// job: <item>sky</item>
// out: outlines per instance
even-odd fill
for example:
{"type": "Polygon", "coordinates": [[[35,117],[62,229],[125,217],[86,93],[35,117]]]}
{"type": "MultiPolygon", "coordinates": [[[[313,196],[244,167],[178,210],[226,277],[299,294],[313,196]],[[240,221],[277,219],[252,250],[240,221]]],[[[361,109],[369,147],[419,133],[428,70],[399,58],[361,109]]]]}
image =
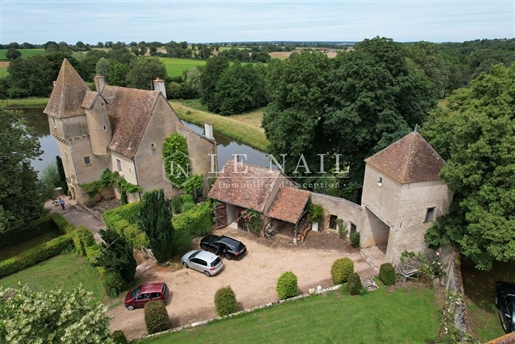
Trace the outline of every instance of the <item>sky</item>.
{"type": "Polygon", "coordinates": [[[515,34],[515,0],[467,1],[415,1],[364,1],[358,0],[306,1],[302,0],[278,1],[267,0],[193,1],[157,0],[143,1],[101,0],[0,0],[0,44],[6,44],[11,42],[41,44],[51,41],[74,44],[80,41],[91,44],[110,41],[127,43],[144,41],[204,43],[256,41],[358,41],[378,36],[390,38],[399,42],[427,41],[432,42],[460,42],[481,39],[494,39],[513,38],[515,34]]]}

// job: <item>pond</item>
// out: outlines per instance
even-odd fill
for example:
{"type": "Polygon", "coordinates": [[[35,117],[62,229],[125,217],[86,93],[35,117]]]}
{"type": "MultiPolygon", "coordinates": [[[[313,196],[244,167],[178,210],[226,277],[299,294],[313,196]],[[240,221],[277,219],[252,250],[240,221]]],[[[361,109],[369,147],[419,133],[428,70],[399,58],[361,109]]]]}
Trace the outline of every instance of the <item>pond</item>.
{"type": "MultiPolygon", "coordinates": [[[[43,108],[20,108],[24,114],[24,118],[30,126],[34,128],[38,137],[43,153],[40,157],[32,161],[32,165],[36,171],[41,172],[47,164],[55,162],[58,155],[59,151],[56,139],[51,135],[47,119],[47,115],[43,114],[43,108]]],[[[224,165],[226,161],[233,159],[233,154],[246,155],[246,159],[242,158],[244,162],[251,164],[265,167],[269,167],[269,160],[266,154],[247,145],[241,143],[215,131],[213,134],[217,143],[218,159],[220,168],[224,165]]],[[[204,136],[204,129],[196,125],[183,121],[187,127],[204,136]]]]}

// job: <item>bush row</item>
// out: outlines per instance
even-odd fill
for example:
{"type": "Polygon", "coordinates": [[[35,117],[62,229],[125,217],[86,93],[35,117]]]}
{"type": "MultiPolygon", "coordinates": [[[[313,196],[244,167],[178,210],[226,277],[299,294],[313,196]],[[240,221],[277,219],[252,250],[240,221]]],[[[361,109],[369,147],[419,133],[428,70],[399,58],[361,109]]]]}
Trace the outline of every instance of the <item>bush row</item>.
{"type": "Polygon", "coordinates": [[[134,248],[148,247],[149,243],[148,238],[145,232],[139,229],[137,225],[141,203],[132,203],[120,206],[116,208],[104,212],[103,217],[104,221],[108,227],[127,239],[131,243],[134,248]]]}
{"type": "Polygon", "coordinates": [[[212,209],[210,201],[205,201],[188,210],[181,214],[177,215],[172,218],[172,223],[176,231],[181,231],[189,233],[191,237],[200,236],[204,235],[208,233],[212,230],[212,209]]]}
{"type": "Polygon", "coordinates": [[[73,246],[73,234],[65,234],[26,251],[16,256],[0,262],[0,278],[2,278],[32,266],[40,262],[55,256],[68,249],[73,246]]]}

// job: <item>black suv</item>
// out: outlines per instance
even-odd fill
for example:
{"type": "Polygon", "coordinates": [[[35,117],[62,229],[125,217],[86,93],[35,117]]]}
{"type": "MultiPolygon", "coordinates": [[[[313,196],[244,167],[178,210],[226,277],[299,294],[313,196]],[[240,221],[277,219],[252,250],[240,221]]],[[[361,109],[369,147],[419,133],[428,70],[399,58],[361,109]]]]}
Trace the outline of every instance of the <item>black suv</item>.
{"type": "Polygon", "coordinates": [[[200,247],[204,250],[210,250],[214,251],[218,255],[222,255],[229,260],[236,257],[242,256],[246,251],[246,246],[239,241],[230,237],[226,236],[208,235],[202,239],[200,243],[200,247]]]}
{"type": "Polygon", "coordinates": [[[515,332],[515,284],[504,282],[498,281],[496,283],[495,304],[497,305],[500,319],[505,332],[515,332]]]}

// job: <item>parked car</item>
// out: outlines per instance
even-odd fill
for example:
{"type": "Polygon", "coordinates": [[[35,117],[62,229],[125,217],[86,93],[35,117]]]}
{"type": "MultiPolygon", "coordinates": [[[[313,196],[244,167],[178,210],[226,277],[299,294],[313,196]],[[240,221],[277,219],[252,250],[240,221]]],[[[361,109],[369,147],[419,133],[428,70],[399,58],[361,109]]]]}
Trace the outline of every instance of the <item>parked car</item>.
{"type": "Polygon", "coordinates": [[[202,239],[200,243],[200,247],[204,250],[213,250],[216,255],[222,255],[229,260],[236,257],[242,256],[246,251],[246,246],[239,241],[230,237],[226,236],[208,235],[202,239]]]}
{"type": "Polygon", "coordinates": [[[152,301],[163,301],[164,304],[166,304],[168,297],[168,288],[166,283],[159,282],[155,283],[144,284],[139,286],[129,291],[126,296],[124,302],[125,307],[129,310],[136,308],[144,307],[147,302],[152,301]]]}
{"type": "Polygon", "coordinates": [[[224,265],[221,259],[217,256],[210,252],[205,251],[201,250],[192,250],[187,253],[182,257],[181,262],[185,268],[191,268],[200,272],[204,273],[207,277],[211,277],[221,271],[224,265]]]}
{"type": "Polygon", "coordinates": [[[515,284],[510,283],[506,282],[498,281],[496,283],[495,303],[497,306],[500,319],[505,332],[515,332],[515,284]]]}

